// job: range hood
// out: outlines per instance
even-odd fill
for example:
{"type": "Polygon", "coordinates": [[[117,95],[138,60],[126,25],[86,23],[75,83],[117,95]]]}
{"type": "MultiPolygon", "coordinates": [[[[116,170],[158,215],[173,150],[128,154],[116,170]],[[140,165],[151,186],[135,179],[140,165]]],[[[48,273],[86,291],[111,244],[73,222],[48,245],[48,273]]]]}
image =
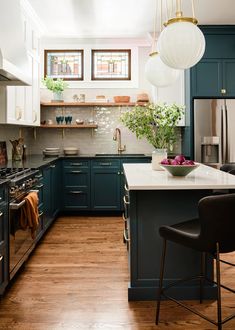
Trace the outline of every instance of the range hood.
{"type": "Polygon", "coordinates": [[[0,13],[0,85],[11,85],[15,86],[20,85],[32,85],[32,78],[30,78],[30,73],[31,69],[24,42],[25,28],[20,4],[20,0],[8,0],[1,3],[2,7],[0,13]]]}

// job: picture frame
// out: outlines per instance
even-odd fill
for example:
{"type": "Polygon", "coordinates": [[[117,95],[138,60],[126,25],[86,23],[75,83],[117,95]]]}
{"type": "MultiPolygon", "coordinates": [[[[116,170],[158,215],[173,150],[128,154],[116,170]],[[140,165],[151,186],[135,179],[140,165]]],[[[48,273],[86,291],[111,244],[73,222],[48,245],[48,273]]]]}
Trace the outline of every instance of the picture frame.
{"type": "Polygon", "coordinates": [[[84,78],[84,53],[82,49],[76,50],[44,50],[44,77],[48,76],[54,79],[60,78],[64,80],[74,81],[83,80],[84,78]]]}

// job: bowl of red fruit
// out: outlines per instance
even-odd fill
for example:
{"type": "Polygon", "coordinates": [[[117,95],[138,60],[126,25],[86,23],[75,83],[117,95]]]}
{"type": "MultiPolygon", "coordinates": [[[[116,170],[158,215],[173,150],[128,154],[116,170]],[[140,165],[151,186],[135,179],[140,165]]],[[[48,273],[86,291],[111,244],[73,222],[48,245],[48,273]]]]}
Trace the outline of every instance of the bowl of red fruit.
{"type": "Polygon", "coordinates": [[[186,176],[191,172],[196,169],[199,165],[192,160],[186,160],[184,156],[185,155],[178,155],[173,159],[171,159],[167,158],[162,160],[160,164],[161,166],[162,167],[168,171],[172,176],[186,176]]]}

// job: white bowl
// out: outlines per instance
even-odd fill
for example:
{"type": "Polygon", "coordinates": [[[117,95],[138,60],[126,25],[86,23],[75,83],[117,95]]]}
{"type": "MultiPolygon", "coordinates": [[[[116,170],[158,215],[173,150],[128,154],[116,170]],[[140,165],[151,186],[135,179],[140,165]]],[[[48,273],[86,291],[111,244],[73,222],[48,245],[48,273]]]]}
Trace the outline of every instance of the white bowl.
{"type": "Polygon", "coordinates": [[[45,151],[54,152],[59,152],[60,148],[56,147],[49,147],[51,148],[47,147],[49,148],[45,148],[45,151]]]}
{"type": "Polygon", "coordinates": [[[78,154],[79,150],[77,148],[73,147],[67,147],[65,148],[64,149],[64,154],[67,155],[74,155],[78,154]]]}
{"type": "Polygon", "coordinates": [[[55,156],[53,157],[59,156],[60,152],[61,151],[55,151],[57,152],[53,151],[43,150],[44,157],[45,156],[55,156]]]}

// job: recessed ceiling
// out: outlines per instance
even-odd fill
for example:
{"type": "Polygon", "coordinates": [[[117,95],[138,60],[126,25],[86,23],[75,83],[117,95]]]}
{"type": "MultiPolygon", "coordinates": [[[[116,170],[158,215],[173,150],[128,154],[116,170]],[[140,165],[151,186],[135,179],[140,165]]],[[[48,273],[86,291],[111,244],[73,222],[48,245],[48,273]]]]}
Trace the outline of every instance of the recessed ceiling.
{"type": "MultiPolygon", "coordinates": [[[[75,37],[79,38],[90,37],[145,37],[147,33],[153,31],[156,2],[161,0],[28,0],[34,10],[45,27],[45,36],[58,37],[75,37]]],[[[200,24],[235,24],[235,0],[194,0],[195,4],[196,14],[200,24]]],[[[184,10],[185,14],[191,15],[191,0],[183,0],[184,10]]],[[[165,5],[167,0],[162,0],[164,11],[166,7],[165,5]]],[[[172,2],[176,0],[168,0],[169,8],[172,2]]],[[[159,24],[159,14],[157,20],[159,24]]]]}

